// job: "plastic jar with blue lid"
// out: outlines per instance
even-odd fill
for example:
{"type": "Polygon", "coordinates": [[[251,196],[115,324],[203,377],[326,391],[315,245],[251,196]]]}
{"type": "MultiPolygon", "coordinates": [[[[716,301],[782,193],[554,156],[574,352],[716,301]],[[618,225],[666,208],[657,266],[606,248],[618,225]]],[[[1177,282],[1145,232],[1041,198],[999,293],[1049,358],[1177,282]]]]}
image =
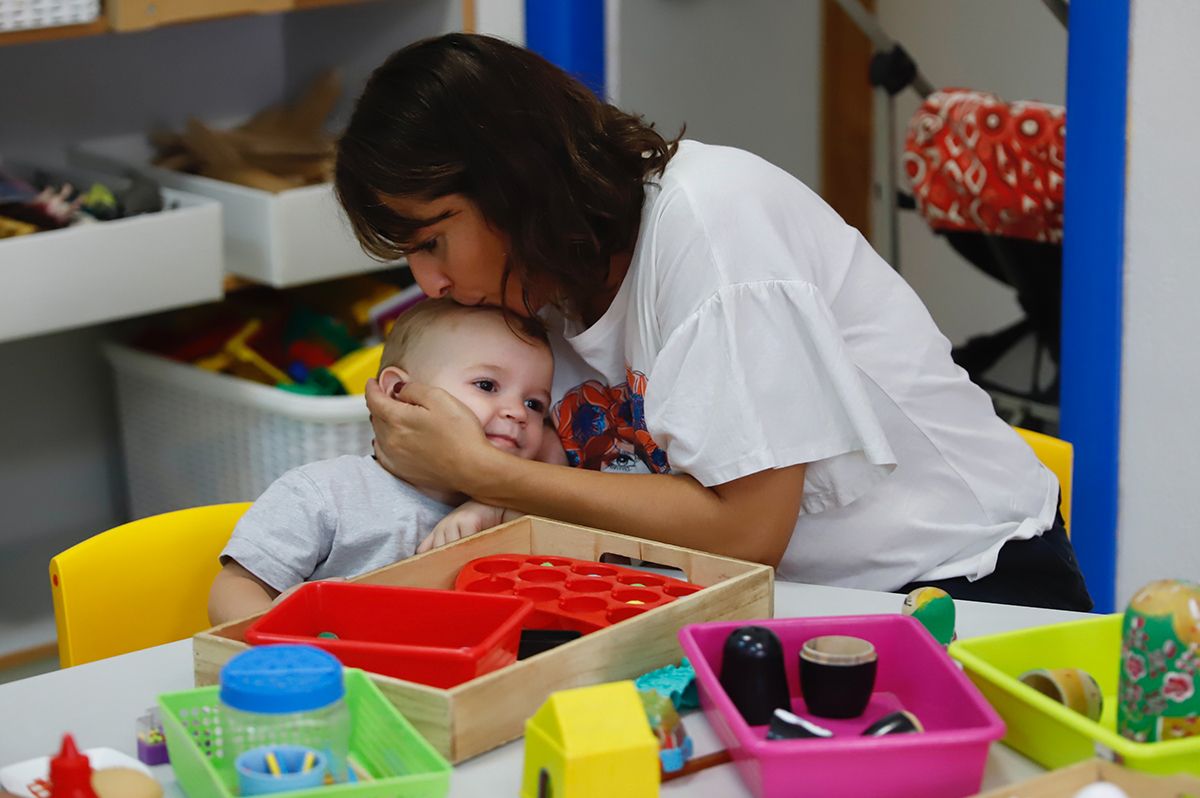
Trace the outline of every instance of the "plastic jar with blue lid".
{"type": "Polygon", "coordinates": [[[230,760],[249,750],[278,745],[297,745],[312,748],[325,753],[329,773],[336,782],[347,782],[347,765],[351,728],[351,721],[345,698],[342,664],[329,653],[311,646],[297,645],[267,645],[253,648],[234,657],[220,671],[220,692],[223,743],[230,760]]]}

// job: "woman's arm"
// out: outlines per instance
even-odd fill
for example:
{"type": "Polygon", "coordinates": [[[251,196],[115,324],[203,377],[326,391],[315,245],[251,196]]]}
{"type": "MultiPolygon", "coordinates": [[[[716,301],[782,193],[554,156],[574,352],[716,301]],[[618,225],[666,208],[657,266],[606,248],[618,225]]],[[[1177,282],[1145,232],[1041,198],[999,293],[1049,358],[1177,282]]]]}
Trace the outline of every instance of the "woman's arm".
{"type": "Polygon", "coordinates": [[[611,474],[523,460],[495,449],[488,443],[471,411],[444,391],[410,382],[395,400],[388,397],[373,382],[368,384],[366,400],[373,416],[378,460],[391,472],[416,485],[459,489],[479,502],[776,566],[784,554],[798,516],[804,481],[805,465],[761,472],[708,489],[688,476],[611,474]]]}

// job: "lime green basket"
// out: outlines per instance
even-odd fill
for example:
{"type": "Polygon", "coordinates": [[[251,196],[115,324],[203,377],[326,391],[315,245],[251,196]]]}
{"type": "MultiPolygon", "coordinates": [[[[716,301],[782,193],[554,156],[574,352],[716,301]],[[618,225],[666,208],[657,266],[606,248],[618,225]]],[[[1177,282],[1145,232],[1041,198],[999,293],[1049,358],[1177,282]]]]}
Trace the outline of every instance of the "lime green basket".
{"type": "Polygon", "coordinates": [[[1131,769],[1158,774],[1185,772],[1200,774],[1200,737],[1144,744],[1126,739],[1115,732],[1123,615],[1113,615],[974,638],[952,644],[948,652],[964,666],[965,672],[1004,719],[1008,730],[1003,742],[1047,768],[1055,769],[1098,756],[1120,762],[1131,769]],[[1080,668],[1094,676],[1104,696],[1104,712],[1099,722],[1092,721],[1018,681],[1019,675],[1036,668],[1080,668]]]}
{"type": "MultiPolygon", "coordinates": [[[[350,756],[374,778],[357,782],[279,793],[294,798],[335,798],[342,795],[357,798],[443,798],[448,794],[451,766],[410,724],[360,669],[344,670],[346,701],[351,717],[350,756]]],[[[208,798],[235,798],[239,795],[233,757],[221,747],[219,687],[210,686],[158,696],[171,763],[178,782],[189,796],[208,798]]]]}

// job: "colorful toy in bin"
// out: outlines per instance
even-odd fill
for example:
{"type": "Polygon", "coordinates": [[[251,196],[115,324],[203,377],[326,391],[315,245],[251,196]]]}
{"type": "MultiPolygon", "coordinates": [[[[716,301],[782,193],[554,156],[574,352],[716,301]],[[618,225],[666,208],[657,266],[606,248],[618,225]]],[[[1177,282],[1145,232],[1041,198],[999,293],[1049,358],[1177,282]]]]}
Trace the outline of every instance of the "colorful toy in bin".
{"type": "Polygon", "coordinates": [[[524,798],[657,798],[660,775],[659,744],[650,728],[644,707],[633,682],[625,681],[555,692],[526,723],[524,768],[520,794],[524,798]]]}
{"type": "Polygon", "coordinates": [[[445,689],[516,662],[521,630],[533,608],[529,601],[519,597],[344,582],[323,581],[304,584],[245,630],[245,639],[250,644],[288,643],[313,645],[337,657],[344,665],[445,689]]]}
{"type": "Polygon", "coordinates": [[[1057,702],[1093,721],[1099,721],[1103,714],[1104,703],[1102,690],[1093,676],[1082,669],[1076,668],[1041,668],[1028,671],[1019,676],[1019,681],[1057,702]]]}
{"type": "Polygon", "coordinates": [[[574,558],[520,554],[501,554],[475,559],[463,566],[455,580],[455,590],[471,593],[517,596],[532,601],[534,609],[525,625],[530,628],[574,630],[587,634],[700,591],[702,586],[639,570],[574,558]]]}
{"type": "Polygon", "coordinates": [[[1127,738],[1139,742],[1175,740],[1200,735],[1200,695],[1196,683],[1200,669],[1200,585],[1176,580],[1160,580],[1145,586],[1132,599],[1124,615],[1118,710],[1118,732],[1127,738]]]}
{"type": "Polygon", "coordinates": [[[944,646],[948,646],[956,637],[955,629],[956,623],[956,609],[953,599],[942,589],[930,586],[916,588],[906,595],[902,605],[902,614],[914,617],[944,646]]]}
{"type": "Polygon", "coordinates": [[[292,383],[292,378],[264,357],[252,346],[251,341],[262,333],[263,323],[260,319],[252,319],[224,343],[220,350],[214,354],[197,360],[195,365],[208,371],[225,372],[270,385],[288,385],[292,383]]]}
{"type": "Polygon", "coordinates": [[[327,768],[325,756],[321,751],[303,746],[289,745],[276,745],[253,749],[238,755],[235,761],[240,792],[243,796],[271,794],[321,786],[325,785],[327,768]]]}

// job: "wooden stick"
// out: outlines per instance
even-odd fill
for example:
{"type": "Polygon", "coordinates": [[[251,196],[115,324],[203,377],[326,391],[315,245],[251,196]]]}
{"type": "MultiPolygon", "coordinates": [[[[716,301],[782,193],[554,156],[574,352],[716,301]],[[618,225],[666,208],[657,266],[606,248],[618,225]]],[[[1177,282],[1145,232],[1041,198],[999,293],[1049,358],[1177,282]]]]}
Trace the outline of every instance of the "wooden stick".
{"type": "Polygon", "coordinates": [[[666,782],[730,762],[732,758],[728,750],[722,750],[713,753],[691,759],[680,770],[662,775],[661,782],[666,782]]]}

